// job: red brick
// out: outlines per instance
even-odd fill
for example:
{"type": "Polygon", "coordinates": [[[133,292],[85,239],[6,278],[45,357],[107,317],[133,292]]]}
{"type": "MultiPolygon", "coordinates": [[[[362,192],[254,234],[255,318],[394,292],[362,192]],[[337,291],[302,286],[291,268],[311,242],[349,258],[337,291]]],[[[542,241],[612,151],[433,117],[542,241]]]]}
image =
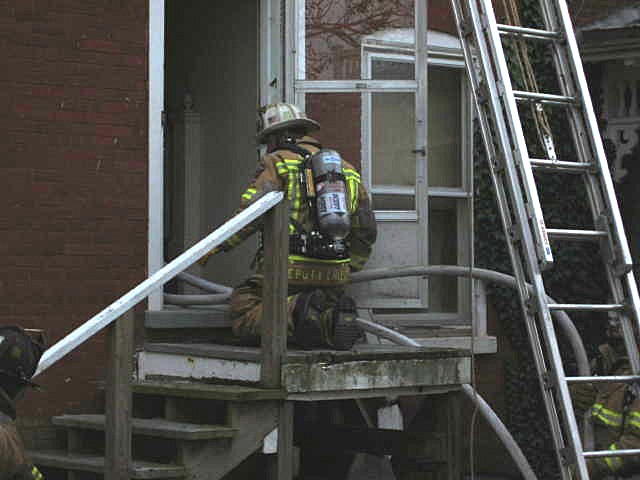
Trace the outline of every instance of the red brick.
{"type": "Polygon", "coordinates": [[[20,114],[25,114],[30,113],[33,109],[34,108],[30,105],[20,104],[21,105],[16,105],[14,108],[15,113],[20,114]]]}
{"type": "MultiPolygon", "coordinates": [[[[141,280],[145,274],[146,248],[146,120],[146,0],[115,1],[107,0],[59,0],[47,3],[46,8],[38,2],[0,2],[0,46],[6,59],[0,73],[0,148],[4,154],[0,172],[6,186],[1,193],[5,212],[0,217],[0,233],[5,240],[0,245],[0,252],[6,260],[0,264],[0,303],[5,314],[20,324],[46,328],[52,340],[59,339],[141,280]]],[[[104,343],[101,337],[83,346],[41,378],[48,394],[29,398],[20,412],[28,416],[57,414],[69,408],[92,410],[95,406],[95,383],[104,372],[104,343]]]]}
{"type": "Polygon", "coordinates": [[[78,48],[88,50],[94,50],[103,52],[114,53],[122,53],[122,47],[119,43],[111,41],[106,40],[90,39],[85,40],[80,40],[78,43],[78,48]]]}
{"type": "Polygon", "coordinates": [[[86,119],[86,115],[84,112],[74,111],[70,111],[60,110],[62,111],[50,112],[49,115],[49,120],[52,121],[77,122],[84,122],[86,119]]]}
{"type": "Polygon", "coordinates": [[[114,103],[106,103],[102,104],[100,108],[103,112],[114,113],[124,113],[129,111],[130,104],[126,102],[121,102],[117,103],[113,102],[114,103]]]}
{"type": "Polygon", "coordinates": [[[60,98],[64,96],[65,92],[64,88],[60,87],[44,86],[37,86],[31,88],[30,93],[32,96],[41,97],[53,97],[60,98]]]}

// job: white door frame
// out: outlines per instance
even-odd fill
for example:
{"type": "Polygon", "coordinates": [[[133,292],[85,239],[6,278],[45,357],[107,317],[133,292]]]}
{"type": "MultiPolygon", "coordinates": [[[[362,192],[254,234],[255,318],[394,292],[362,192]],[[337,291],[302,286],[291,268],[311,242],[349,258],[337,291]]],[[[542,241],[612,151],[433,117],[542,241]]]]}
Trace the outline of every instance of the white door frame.
{"type": "MultiPolygon", "coordinates": [[[[164,106],[165,34],[165,0],[149,0],[149,34],[148,67],[149,76],[148,85],[148,179],[148,239],[147,262],[147,275],[151,275],[159,270],[164,264],[164,207],[164,171],[163,148],[164,138],[162,120],[164,106]]],[[[149,295],[148,310],[161,310],[163,302],[162,287],[149,295]]]]}

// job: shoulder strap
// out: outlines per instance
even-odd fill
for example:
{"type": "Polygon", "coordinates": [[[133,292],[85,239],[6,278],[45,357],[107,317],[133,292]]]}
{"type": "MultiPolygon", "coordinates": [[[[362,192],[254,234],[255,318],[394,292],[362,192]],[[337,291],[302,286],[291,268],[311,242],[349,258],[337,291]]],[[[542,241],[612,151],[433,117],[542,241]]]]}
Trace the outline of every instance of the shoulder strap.
{"type": "Polygon", "coordinates": [[[291,143],[286,143],[278,146],[275,151],[282,150],[288,150],[300,155],[305,159],[311,156],[311,152],[308,150],[302,147],[297,144],[291,143]]]}

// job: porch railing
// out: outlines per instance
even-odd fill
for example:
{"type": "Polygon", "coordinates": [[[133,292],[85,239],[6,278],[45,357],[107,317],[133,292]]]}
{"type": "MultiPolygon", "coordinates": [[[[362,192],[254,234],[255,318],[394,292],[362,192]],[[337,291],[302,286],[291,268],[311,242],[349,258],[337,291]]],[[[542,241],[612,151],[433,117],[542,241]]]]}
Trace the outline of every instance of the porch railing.
{"type": "Polygon", "coordinates": [[[108,327],[108,361],[106,377],[106,424],[105,479],[128,478],[131,459],[131,394],[132,364],[134,349],[134,335],[133,308],[157,289],[191,266],[211,250],[220,245],[243,228],[263,216],[264,270],[262,342],[261,384],[268,388],[280,388],[282,356],[286,353],[287,307],[288,207],[283,192],[270,192],[183,253],[66,336],[44,352],[35,375],[39,375],[103,329],[108,327]]]}

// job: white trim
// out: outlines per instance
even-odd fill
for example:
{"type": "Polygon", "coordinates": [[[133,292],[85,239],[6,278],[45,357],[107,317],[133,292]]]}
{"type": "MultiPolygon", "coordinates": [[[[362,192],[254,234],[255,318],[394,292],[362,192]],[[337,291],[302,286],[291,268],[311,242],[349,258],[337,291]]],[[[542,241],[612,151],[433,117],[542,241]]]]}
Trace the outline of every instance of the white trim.
{"type": "Polygon", "coordinates": [[[197,379],[220,379],[250,382],[259,382],[260,378],[261,364],[253,362],[228,360],[224,359],[207,358],[177,354],[162,353],[142,351],[138,353],[138,368],[137,379],[142,381],[149,377],[155,377],[160,376],[167,377],[197,379]]]}
{"type": "Polygon", "coordinates": [[[437,187],[430,187],[428,192],[428,196],[434,198],[452,198],[461,199],[470,198],[472,195],[472,193],[461,188],[437,187]]]}
{"type": "MultiPolygon", "coordinates": [[[[149,73],[148,112],[148,244],[147,265],[148,275],[152,275],[164,266],[164,217],[163,207],[164,185],[164,168],[163,150],[164,136],[162,122],[162,113],[164,109],[164,84],[165,16],[165,0],[154,0],[149,2],[149,42],[148,65],[149,73]]],[[[162,285],[157,290],[151,293],[148,299],[148,310],[160,310],[162,306],[162,285]]]]}
{"type": "Polygon", "coordinates": [[[280,25],[280,17],[279,0],[259,0],[259,22],[258,49],[260,72],[259,96],[261,105],[269,104],[278,102],[282,95],[280,90],[282,79],[282,74],[279,65],[282,47],[280,25]]]}
{"type": "Polygon", "coordinates": [[[283,0],[285,3],[285,13],[283,21],[285,22],[284,43],[285,52],[284,59],[284,68],[285,76],[283,80],[284,86],[284,101],[296,103],[300,107],[304,109],[304,106],[297,102],[295,82],[295,76],[298,60],[296,52],[296,24],[297,18],[295,14],[299,1],[305,2],[302,0],[283,0]]]}
{"type": "Polygon", "coordinates": [[[415,92],[417,88],[417,82],[413,80],[314,80],[299,80],[295,82],[295,87],[297,91],[303,91],[306,93],[324,93],[381,92],[415,92]]]}
{"type": "Polygon", "coordinates": [[[418,215],[416,211],[387,210],[375,210],[375,217],[378,222],[412,222],[414,223],[418,221],[418,215]]]}
{"type": "Polygon", "coordinates": [[[297,51],[294,55],[295,59],[295,80],[302,80],[306,79],[306,24],[305,17],[306,13],[305,4],[305,0],[295,0],[295,9],[293,14],[295,17],[295,27],[294,32],[297,51]],[[302,44],[302,48],[298,47],[302,44]]]}
{"type": "Polygon", "coordinates": [[[369,187],[372,194],[387,195],[399,195],[412,196],[416,194],[416,188],[413,186],[386,185],[385,185],[377,185],[369,187]]]}

